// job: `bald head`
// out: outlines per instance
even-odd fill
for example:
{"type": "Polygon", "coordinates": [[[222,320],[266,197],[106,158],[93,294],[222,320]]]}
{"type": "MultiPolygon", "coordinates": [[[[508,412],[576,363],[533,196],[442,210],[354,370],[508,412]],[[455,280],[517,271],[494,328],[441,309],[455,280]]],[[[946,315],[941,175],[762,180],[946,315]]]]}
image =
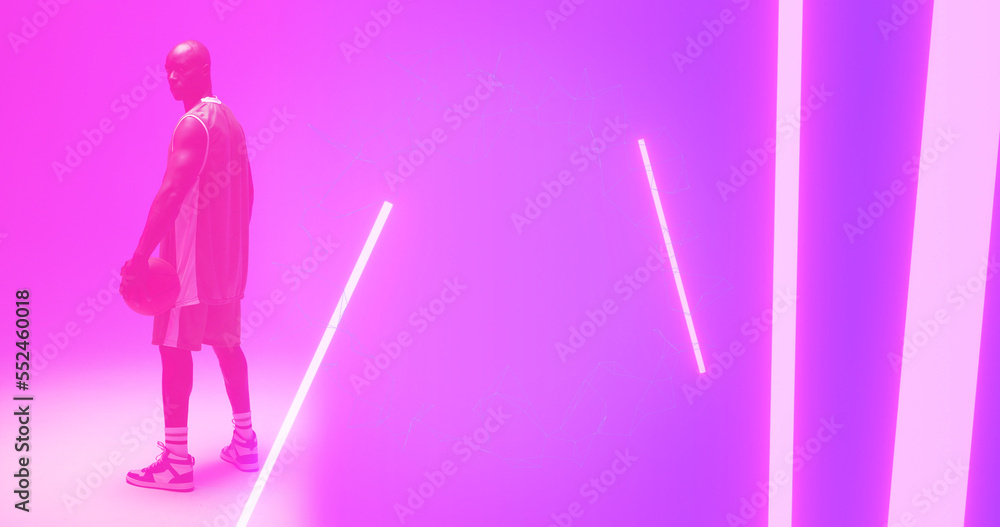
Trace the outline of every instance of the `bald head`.
{"type": "Polygon", "coordinates": [[[199,67],[210,65],[210,57],[206,46],[195,40],[188,40],[177,45],[167,56],[167,62],[168,66],[172,62],[178,64],[186,64],[199,67]]]}
{"type": "Polygon", "coordinates": [[[189,40],[179,44],[168,53],[166,61],[166,67],[170,89],[175,99],[186,103],[198,101],[203,97],[211,95],[210,56],[207,47],[203,44],[195,40],[189,40]]]}

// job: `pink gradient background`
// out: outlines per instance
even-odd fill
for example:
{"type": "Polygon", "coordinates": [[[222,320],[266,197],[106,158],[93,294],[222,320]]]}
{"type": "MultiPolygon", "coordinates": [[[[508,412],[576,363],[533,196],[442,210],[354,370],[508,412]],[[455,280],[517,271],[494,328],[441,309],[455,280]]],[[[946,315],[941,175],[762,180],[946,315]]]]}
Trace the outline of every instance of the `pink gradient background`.
{"type": "MultiPolygon", "coordinates": [[[[383,200],[395,205],[291,434],[288,454],[268,483],[249,525],[400,525],[394,507],[448,459],[459,468],[403,525],[549,525],[575,501],[583,508],[573,525],[722,525],[767,479],[770,332],[753,341],[741,328],[772,305],[773,159],[723,201],[715,184],[775,134],[776,2],[585,2],[553,31],[545,17],[559,2],[437,3],[402,1],[403,10],[348,64],[339,48],[387,2],[344,4],[243,2],[220,18],[210,1],[110,5],[69,2],[22,47],[0,50],[7,100],[0,216],[0,296],[30,287],[33,330],[32,513],[12,512],[9,491],[0,509],[4,525],[235,525],[234,504],[253,482],[217,458],[230,436],[230,409],[215,359],[207,348],[196,355],[189,444],[196,461],[196,492],[178,495],[126,486],[124,472],[152,462],[158,441],[159,358],[150,341],[151,321],[127,310],[110,281],[133,250],[163,171],[169,134],[183,110],[161,81],[124,119],[113,101],[138,85],[176,43],[192,37],[205,43],[212,54],[214,94],[231,107],[249,136],[259,134],[283,108],[295,117],[251,161],[256,192],[244,316],[261,312],[262,323],[246,336],[254,423],[266,452],[273,440],[383,200]],[[638,147],[640,137],[647,145],[708,367],[736,340],[748,349],[699,396],[689,400],[681,387],[697,383],[697,371],[672,277],[659,271],[626,302],[614,286],[662,243],[638,147]],[[563,364],[554,347],[609,297],[620,309],[563,364]],[[448,139],[394,191],[383,175],[438,126],[448,139]],[[736,19],[681,73],[670,56],[728,7],[736,19]],[[566,168],[575,180],[519,235],[510,218],[566,168]],[[350,382],[373,356],[406,329],[414,340],[359,396],[350,382]],[[61,183],[50,166],[106,117],[115,127],[61,183]],[[579,172],[569,157],[617,115],[629,126],[588,169],[579,172]],[[467,463],[452,450],[499,406],[512,417],[467,463]],[[409,320],[455,277],[468,289],[420,334],[409,320]],[[593,504],[579,490],[626,449],[639,459],[593,504]],[[444,110],[474,92],[479,75],[495,81],[495,91],[455,131],[443,117],[444,110]],[[317,238],[340,244],[298,288],[282,277],[318,248],[317,238]],[[63,501],[88,477],[100,484],[70,512],[63,501]],[[98,470],[115,450],[125,458],[106,478],[98,470]],[[261,305],[277,289],[287,300],[272,310],[261,305]],[[57,354],[43,365],[38,353],[46,344],[57,354]],[[78,336],[62,338],[68,323],[80,327],[78,336]]],[[[900,164],[918,151],[930,4],[886,43],[875,25],[893,3],[855,1],[836,8],[806,1],[803,90],[824,83],[836,94],[807,122],[803,138],[799,298],[800,310],[796,445],[812,437],[821,417],[838,416],[846,428],[795,476],[796,519],[810,525],[884,525],[898,377],[883,357],[902,337],[913,193],[856,244],[848,244],[840,225],[898,174],[900,164]],[[863,35],[847,45],[837,23],[863,35]]],[[[36,1],[4,3],[3,29],[14,32],[40,8],[36,1]]],[[[5,396],[1,422],[3,472],[13,467],[11,401],[5,396]]],[[[762,508],[746,524],[766,525],[762,508]]],[[[975,433],[996,435],[996,423],[975,433]]]]}

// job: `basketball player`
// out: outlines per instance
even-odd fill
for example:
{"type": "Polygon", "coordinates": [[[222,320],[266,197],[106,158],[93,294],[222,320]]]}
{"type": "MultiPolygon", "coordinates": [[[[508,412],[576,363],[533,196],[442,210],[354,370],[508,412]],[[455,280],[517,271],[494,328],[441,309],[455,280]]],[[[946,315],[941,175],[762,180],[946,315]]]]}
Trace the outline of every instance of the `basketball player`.
{"type": "Polygon", "coordinates": [[[128,472],[126,482],[141,487],[179,491],[193,491],[193,457],[188,453],[187,426],[189,399],[192,389],[192,351],[200,351],[202,344],[211,345],[218,359],[233,412],[235,429],[230,444],[221,450],[222,459],[245,471],[258,471],[257,439],[251,425],[247,363],[240,345],[240,307],[247,279],[249,224],[254,193],[243,129],[227,106],[212,94],[209,52],[203,44],[192,40],[177,45],[167,56],[166,67],[171,95],[183,103],[186,111],[175,126],[169,146],[165,176],[151,206],[146,224],[131,260],[122,271],[122,295],[147,299],[148,259],[158,244],[160,257],[175,266],[182,286],[174,308],[154,318],[152,343],[159,346],[162,365],[162,389],[166,440],[157,444],[163,451],[150,466],[128,472]]]}

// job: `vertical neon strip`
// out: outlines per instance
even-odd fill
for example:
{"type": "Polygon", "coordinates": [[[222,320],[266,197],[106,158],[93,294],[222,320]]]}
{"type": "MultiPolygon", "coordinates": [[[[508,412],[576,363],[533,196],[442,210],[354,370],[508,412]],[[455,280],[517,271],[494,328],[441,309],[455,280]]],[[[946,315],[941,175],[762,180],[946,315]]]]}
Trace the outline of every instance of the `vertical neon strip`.
{"type": "Polygon", "coordinates": [[[322,337],[279,432],[257,479],[243,511],[237,523],[237,527],[246,527],[286,439],[322,362],[324,356],[333,338],[371,253],[392,207],[390,203],[384,202],[370,233],[366,241],[328,325],[322,337]]]}
{"type": "MultiPolygon", "coordinates": [[[[770,499],[768,507],[768,527],[792,527],[792,469],[784,459],[793,450],[794,424],[796,305],[792,305],[787,316],[775,317],[772,330],[769,475],[770,481],[780,480],[778,473],[784,473],[788,483],[770,499]]],[[[800,137],[798,133],[776,145],[775,164],[775,192],[773,286],[776,291],[783,291],[791,298],[796,298],[800,137]]],[[[778,12],[777,101],[777,119],[793,113],[798,116],[801,106],[802,58],[802,0],[779,0],[778,12]]],[[[779,296],[775,294],[772,309],[778,313],[779,296]]]]}
{"type": "Polygon", "coordinates": [[[662,206],[656,186],[654,176],[644,140],[639,138],[639,145],[658,218],[671,265],[682,308],[691,340],[695,357],[697,362],[699,373],[705,373],[705,366],[696,335],[692,316],[683,286],[679,268],[671,242],[662,206]]]}
{"type": "Polygon", "coordinates": [[[974,290],[988,253],[995,182],[1000,110],[1000,37],[995,28],[1000,14],[1000,3],[938,0],[934,2],[921,149],[923,161],[919,173],[905,327],[905,344],[892,352],[903,355],[889,509],[889,523],[899,522],[906,513],[921,525],[963,525],[968,483],[967,468],[970,457],[985,291],[969,294],[958,292],[959,285],[974,290]],[[930,497],[915,498],[926,489],[933,489],[930,497]]]}

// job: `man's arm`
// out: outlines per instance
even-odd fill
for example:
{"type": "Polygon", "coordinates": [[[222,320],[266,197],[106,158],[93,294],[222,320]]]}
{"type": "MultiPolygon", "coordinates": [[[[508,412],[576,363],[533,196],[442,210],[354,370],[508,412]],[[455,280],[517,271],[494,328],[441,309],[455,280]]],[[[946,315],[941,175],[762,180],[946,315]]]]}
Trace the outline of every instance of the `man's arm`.
{"type": "Polygon", "coordinates": [[[173,151],[168,155],[167,167],[161,186],[152,203],[144,229],[133,256],[133,261],[147,261],[155,248],[165,236],[179,212],[185,197],[196,182],[198,174],[204,164],[208,143],[207,131],[196,118],[183,118],[175,130],[173,140],[173,151]]]}

